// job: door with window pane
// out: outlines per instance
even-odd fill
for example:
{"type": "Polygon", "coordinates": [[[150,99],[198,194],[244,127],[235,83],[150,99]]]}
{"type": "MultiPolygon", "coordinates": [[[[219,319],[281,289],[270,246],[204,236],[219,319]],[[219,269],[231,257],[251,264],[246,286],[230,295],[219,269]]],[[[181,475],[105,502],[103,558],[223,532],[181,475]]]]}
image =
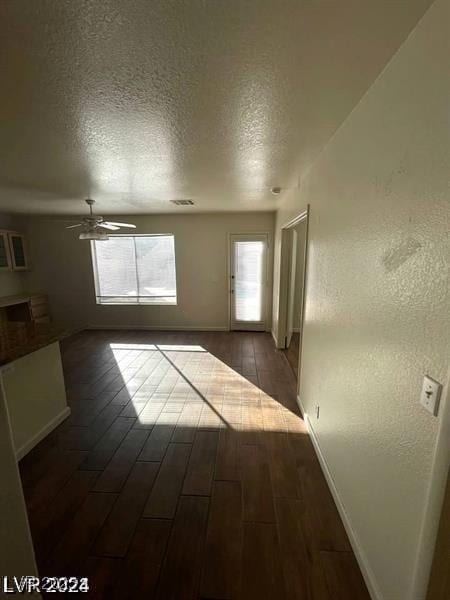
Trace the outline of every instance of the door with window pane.
{"type": "Polygon", "coordinates": [[[231,330],[265,330],[266,326],[267,269],[267,258],[268,238],[267,234],[249,235],[230,235],[230,274],[231,330]]]}

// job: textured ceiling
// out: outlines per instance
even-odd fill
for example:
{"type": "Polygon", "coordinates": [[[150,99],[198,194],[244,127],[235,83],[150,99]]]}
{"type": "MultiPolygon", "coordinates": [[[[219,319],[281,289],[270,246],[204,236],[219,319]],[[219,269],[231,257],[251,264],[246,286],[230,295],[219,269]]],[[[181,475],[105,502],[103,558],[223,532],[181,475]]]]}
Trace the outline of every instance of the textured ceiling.
{"type": "Polygon", "coordinates": [[[83,212],[82,198],[92,195],[98,202],[98,211],[111,214],[183,211],[274,210],[280,200],[270,193],[271,186],[292,186],[354,106],[432,2],[429,0],[160,0],[0,0],[0,122],[0,211],[65,214],[83,212]],[[170,204],[169,199],[192,198],[196,206],[187,209],[170,204]]]}

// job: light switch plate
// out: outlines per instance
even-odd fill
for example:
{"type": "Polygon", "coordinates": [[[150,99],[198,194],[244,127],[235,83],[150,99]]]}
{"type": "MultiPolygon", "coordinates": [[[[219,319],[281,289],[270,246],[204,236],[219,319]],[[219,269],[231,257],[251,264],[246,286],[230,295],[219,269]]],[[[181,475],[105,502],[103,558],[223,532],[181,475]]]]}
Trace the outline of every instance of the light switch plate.
{"type": "Polygon", "coordinates": [[[426,375],[424,377],[422,389],[420,398],[420,402],[424,408],[426,408],[432,415],[437,416],[439,407],[439,402],[441,393],[442,385],[430,377],[426,375]]]}

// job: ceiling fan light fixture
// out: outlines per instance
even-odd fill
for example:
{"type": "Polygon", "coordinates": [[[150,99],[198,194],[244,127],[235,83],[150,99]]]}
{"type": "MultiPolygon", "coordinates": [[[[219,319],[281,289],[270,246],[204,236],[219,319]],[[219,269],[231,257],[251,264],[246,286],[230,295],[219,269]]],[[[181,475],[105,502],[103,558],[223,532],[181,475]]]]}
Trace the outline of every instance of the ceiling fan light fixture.
{"type": "Polygon", "coordinates": [[[105,241],[109,239],[109,235],[105,232],[97,231],[86,231],[81,233],[80,232],[79,239],[82,240],[86,240],[105,241]]]}
{"type": "Polygon", "coordinates": [[[109,239],[107,231],[116,231],[123,227],[135,229],[136,225],[128,223],[116,222],[112,222],[105,220],[102,216],[93,214],[92,206],[95,202],[94,200],[89,198],[84,201],[89,207],[89,215],[85,217],[81,217],[81,222],[67,226],[66,229],[70,229],[78,227],[84,227],[84,231],[79,235],[79,239],[84,240],[88,240],[105,241],[109,239]]]}

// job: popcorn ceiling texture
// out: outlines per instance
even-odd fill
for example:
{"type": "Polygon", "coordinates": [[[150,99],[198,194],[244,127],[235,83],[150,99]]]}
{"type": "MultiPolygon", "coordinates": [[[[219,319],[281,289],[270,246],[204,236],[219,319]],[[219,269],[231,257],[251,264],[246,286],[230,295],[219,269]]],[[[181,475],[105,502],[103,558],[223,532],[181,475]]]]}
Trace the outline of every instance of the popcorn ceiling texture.
{"type": "Polygon", "coordinates": [[[0,210],[34,213],[81,213],[85,207],[79,200],[89,195],[97,199],[99,212],[114,214],[181,211],[274,210],[281,200],[270,193],[270,187],[296,185],[298,176],[309,165],[425,11],[432,0],[381,1],[261,0],[246,3],[241,0],[150,0],[3,0],[0,4],[0,66],[3,92],[0,96],[1,135],[0,142],[0,210]],[[193,198],[196,206],[186,209],[168,203],[175,198],[193,198]]]}

